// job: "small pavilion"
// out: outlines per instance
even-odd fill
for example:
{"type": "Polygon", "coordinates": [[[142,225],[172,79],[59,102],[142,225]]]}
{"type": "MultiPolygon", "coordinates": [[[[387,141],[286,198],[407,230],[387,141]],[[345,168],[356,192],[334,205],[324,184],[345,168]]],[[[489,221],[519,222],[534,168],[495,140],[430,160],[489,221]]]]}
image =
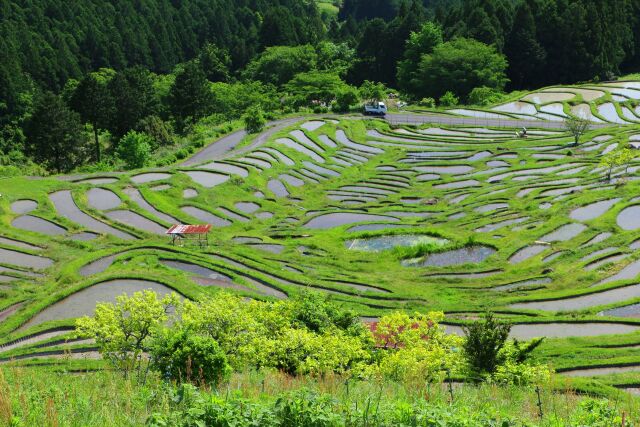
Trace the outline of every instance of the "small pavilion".
{"type": "Polygon", "coordinates": [[[183,246],[192,245],[202,247],[200,248],[208,247],[208,235],[211,229],[211,224],[189,225],[177,224],[168,229],[165,233],[171,237],[171,244],[177,246],[183,246]]]}

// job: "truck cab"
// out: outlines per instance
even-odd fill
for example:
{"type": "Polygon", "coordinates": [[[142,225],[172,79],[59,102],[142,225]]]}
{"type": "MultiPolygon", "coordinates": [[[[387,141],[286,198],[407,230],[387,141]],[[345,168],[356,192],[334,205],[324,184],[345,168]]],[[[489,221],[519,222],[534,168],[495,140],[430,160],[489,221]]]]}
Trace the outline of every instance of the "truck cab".
{"type": "Polygon", "coordinates": [[[369,104],[365,104],[364,109],[364,114],[366,115],[385,116],[387,112],[387,108],[384,102],[376,102],[378,103],[369,104]]]}

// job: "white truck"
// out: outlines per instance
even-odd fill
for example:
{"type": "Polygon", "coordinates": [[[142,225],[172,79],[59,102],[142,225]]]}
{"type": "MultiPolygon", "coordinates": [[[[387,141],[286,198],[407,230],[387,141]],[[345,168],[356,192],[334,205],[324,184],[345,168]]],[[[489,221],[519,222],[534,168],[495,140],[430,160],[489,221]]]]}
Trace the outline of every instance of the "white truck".
{"type": "Polygon", "coordinates": [[[366,104],[364,106],[364,115],[385,116],[387,112],[387,108],[384,102],[376,102],[378,103],[366,104]]]}

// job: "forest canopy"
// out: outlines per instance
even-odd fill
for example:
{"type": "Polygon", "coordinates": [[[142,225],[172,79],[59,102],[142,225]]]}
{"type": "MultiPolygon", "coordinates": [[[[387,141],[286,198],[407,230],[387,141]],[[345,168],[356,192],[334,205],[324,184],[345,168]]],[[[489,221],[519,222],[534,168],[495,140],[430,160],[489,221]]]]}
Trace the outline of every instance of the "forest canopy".
{"type": "Polygon", "coordinates": [[[338,14],[320,13],[315,0],[89,0],[81,2],[54,0],[7,0],[0,3],[0,173],[3,166],[33,164],[51,171],[65,171],[93,162],[113,162],[117,157],[119,140],[132,131],[148,135],[152,152],[174,146],[177,140],[192,133],[200,121],[210,127],[242,118],[249,109],[259,109],[269,117],[304,109],[347,111],[364,98],[356,89],[368,82],[380,83],[390,90],[398,90],[407,101],[435,100],[485,103],[499,98],[502,91],[529,89],[547,85],[609,79],[640,66],[640,0],[342,0],[338,14]],[[71,157],[54,161],[41,159],[42,153],[54,151],[71,157]],[[47,126],[59,134],[54,144],[47,126]],[[59,144],[74,145],[71,151],[59,144]]]}

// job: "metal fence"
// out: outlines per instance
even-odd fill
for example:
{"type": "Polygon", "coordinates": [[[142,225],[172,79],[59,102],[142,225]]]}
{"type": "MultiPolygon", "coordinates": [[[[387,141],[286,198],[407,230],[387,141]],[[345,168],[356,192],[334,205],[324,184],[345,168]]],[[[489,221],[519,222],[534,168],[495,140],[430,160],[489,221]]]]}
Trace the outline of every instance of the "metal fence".
{"type": "MultiPolygon", "coordinates": [[[[429,123],[438,124],[460,126],[494,127],[499,128],[519,129],[523,127],[530,128],[557,129],[564,130],[564,123],[560,121],[533,120],[517,119],[505,119],[489,117],[462,117],[442,115],[428,114],[395,113],[389,114],[384,118],[392,125],[421,125],[429,123]]],[[[599,124],[594,123],[589,126],[593,129],[615,126],[618,125],[613,123],[599,124]]]]}

